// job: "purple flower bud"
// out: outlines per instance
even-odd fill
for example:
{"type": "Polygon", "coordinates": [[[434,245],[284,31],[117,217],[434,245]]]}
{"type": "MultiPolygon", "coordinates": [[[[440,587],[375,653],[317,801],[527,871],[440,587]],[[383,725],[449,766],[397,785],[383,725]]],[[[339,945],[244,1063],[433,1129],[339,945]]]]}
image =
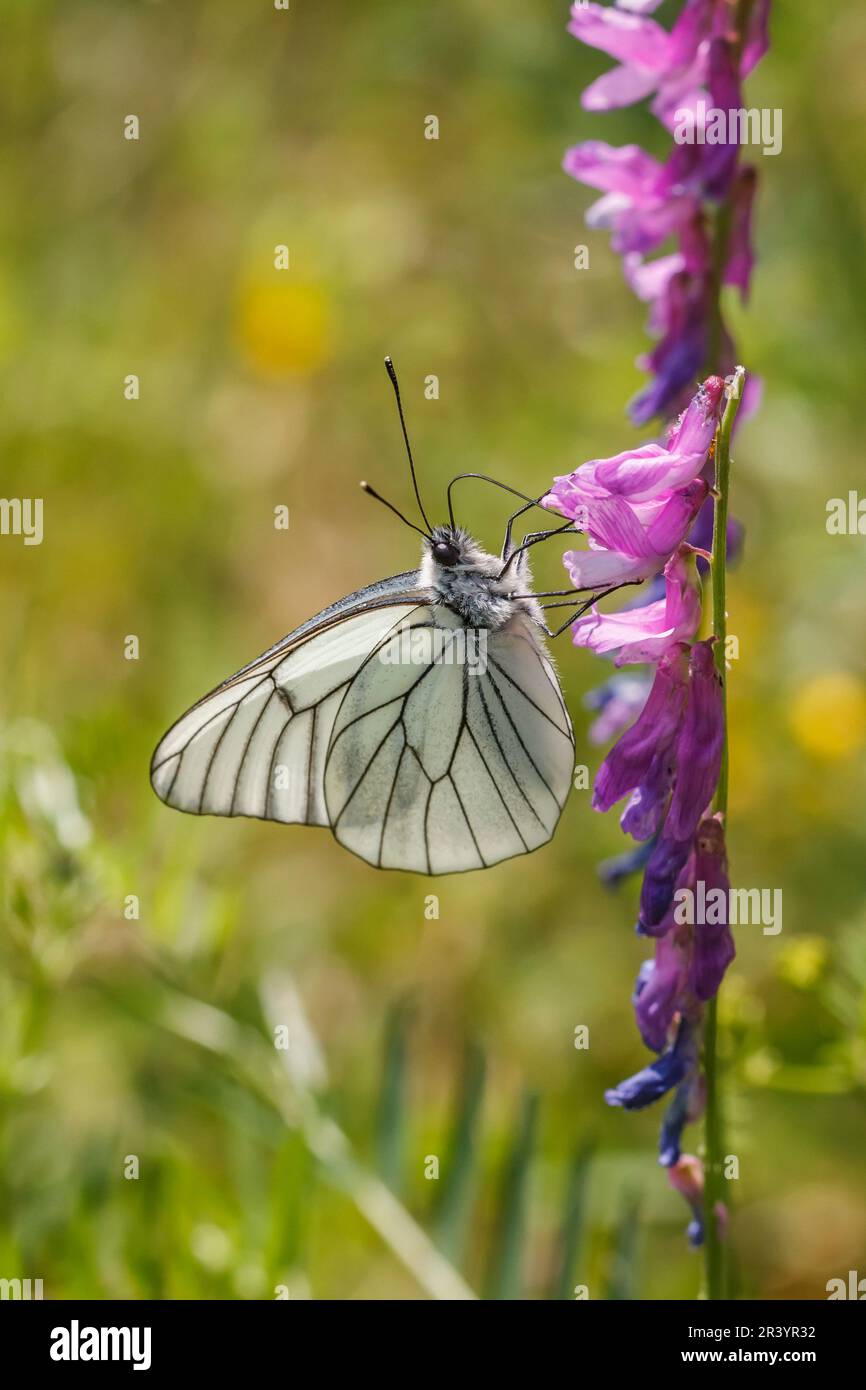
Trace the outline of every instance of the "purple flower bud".
{"type": "Polygon", "coordinates": [[[712,915],[721,917],[720,921],[695,923],[693,930],[692,955],[689,973],[689,987],[699,1000],[706,1001],[715,996],[728,966],[736,954],[734,941],[728,924],[729,886],[724,830],[720,818],[709,818],[701,822],[697,832],[694,870],[695,882],[704,884],[705,900],[713,890],[721,890],[715,901],[723,902],[720,911],[712,915]]]}
{"type": "MultiPolygon", "coordinates": [[[[654,379],[629,405],[630,416],[636,424],[642,424],[656,416],[669,414],[671,410],[677,408],[683,394],[699,374],[707,355],[711,306],[710,283],[706,276],[696,276],[683,272],[671,277],[664,300],[656,307],[656,321],[662,338],[653,351],[640,359],[639,366],[653,374],[654,379]]],[[[728,341],[723,344],[723,356],[732,356],[728,341]]]]}
{"type": "MultiPolygon", "coordinates": [[[[689,1243],[694,1247],[702,1246],[704,1237],[704,1216],[703,1212],[704,1190],[704,1170],[702,1160],[694,1155],[682,1154],[676,1162],[667,1169],[670,1185],[684,1197],[692,1211],[692,1219],[687,1228],[689,1243]]],[[[726,1234],[728,1214],[724,1203],[717,1202],[714,1209],[715,1221],[720,1238],[724,1239],[726,1234]]]]}
{"type": "Polygon", "coordinates": [[[751,235],[752,212],[758,174],[753,166],[745,166],[739,172],[731,191],[732,216],[729,251],[723,279],[725,284],[735,286],[740,289],[743,301],[747,301],[754,260],[751,235]]]}
{"type": "Polygon", "coordinates": [[[660,749],[653,761],[644,780],[633,792],[620,819],[620,824],[624,833],[639,841],[647,841],[657,834],[663,821],[676,768],[672,746],[660,749]]]}
{"type": "Polygon", "coordinates": [[[687,408],[682,413],[669,432],[668,447],[671,452],[682,454],[700,454],[706,459],[719,419],[725,392],[725,381],[717,376],[710,376],[701,385],[687,408]]]}
{"type": "Polygon", "coordinates": [[[693,846],[691,837],[681,842],[668,837],[666,825],[664,835],[659,839],[646,866],[641,892],[638,930],[642,935],[659,936],[666,932],[670,925],[666,918],[672,903],[675,889],[688,879],[689,867],[688,862],[693,846]]]}
{"type": "Polygon", "coordinates": [[[699,1119],[705,1109],[706,1097],[705,1079],[695,1065],[694,1069],[679,1086],[663,1117],[659,1137],[659,1163],[665,1167],[671,1167],[680,1160],[682,1133],[686,1125],[699,1119]]]}
{"type": "Polygon", "coordinates": [[[743,44],[740,69],[743,77],[747,77],[769,49],[769,18],[772,0],[757,0],[750,15],[749,23],[743,44]]]}
{"type": "Polygon", "coordinates": [[[719,778],[724,737],[724,715],[722,681],[714,662],[713,645],[710,640],[694,644],[690,654],[688,695],[685,716],[676,744],[676,781],[665,825],[665,836],[675,840],[691,839],[713,795],[719,778]]]}
{"type": "MultiPolygon", "coordinates": [[[[741,85],[732,47],[723,37],[710,41],[708,58],[708,85],[712,109],[729,113],[738,110],[742,104],[741,85]]],[[[702,163],[703,183],[708,196],[719,199],[727,196],[735,170],[739,151],[738,142],[701,146],[703,157],[702,163]]]]}
{"type": "Polygon", "coordinates": [[[653,961],[645,963],[639,976],[633,997],[636,1019],[642,1039],[650,1050],[660,1053],[666,1046],[670,1030],[681,1007],[683,992],[687,983],[689,964],[689,942],[679,933],[671,931],[656,942],[656,953],[653,961]]]}
{"type": "Polygon", "coordinates": [[[605,1091],[605,1100],[609,1105],[630,1110],[641,1109],[653,1103],[682,1081],[690,1067],[694,1065],[695,1055],[690,1029],[683,1023],[673,1046],[644,1069],[623,1081],[616,1087],[605,1091]]]}
{"type": "Polygon", "coordinates": [[[678,1161],[681,1155],[681,1137],[688,1118],[688,1099],[690,1087],[688,1081],[684,1081],[678,1088],[663,1117],[659,1138],[659,1163],[667,1169],[678,1161]]]}
{"type": "Polygon", "coordinates": [[[595,809],[605,811],[644,781],[660,747],[670,745],[677,735],[686,701],[688,674],[688,648],[683,644],[677,644],[665,653],[660,660],[649,696],[637,720],[610,751],[600,767],[595,780],[593,803],[595,809]]]}
{"type": "Polygon", "coordinates": [[[585,695],[584,703],[587,708],[598,712],[598,717],[589,728],[588,737],[593,744],[605,743],[623,731],[643,708],[650,690],[651,682],[647,677],[623,673],[616,675],[585,695]]]}
{"type": "Polygon", "coordinates": [[[689,1242],[694,1248],[702,1245],[704,1236],[703,1214],[704,1173],[702,1161],[694,1155],[682,1154],[676,1162],[668,1167],[668,1176],[671,1186],[683,1196],[691,1209],[693,1216],[687,1230],[689,1242]]]}
{"type": "Polygon", "coordinates": [[[643,869],[653,848],[652,840],[637,845],[632,849],[621,854],[602,861],[598,866],[598,876],[607,888],[615,888],[627,878],[643,869]]]}

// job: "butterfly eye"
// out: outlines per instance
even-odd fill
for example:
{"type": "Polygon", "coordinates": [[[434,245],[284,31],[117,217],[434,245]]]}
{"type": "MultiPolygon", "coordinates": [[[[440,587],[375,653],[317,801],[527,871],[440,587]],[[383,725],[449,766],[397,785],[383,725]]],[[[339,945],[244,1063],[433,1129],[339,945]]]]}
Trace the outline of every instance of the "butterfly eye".
{"type": "Polygon", "coordinates": [[[450,543],[446,541],[439,541],[434,544],[432,550],[433,555],[437,562],[444,566],[455,566],[459,560],[459,553],[455,547],[450,543]]]}

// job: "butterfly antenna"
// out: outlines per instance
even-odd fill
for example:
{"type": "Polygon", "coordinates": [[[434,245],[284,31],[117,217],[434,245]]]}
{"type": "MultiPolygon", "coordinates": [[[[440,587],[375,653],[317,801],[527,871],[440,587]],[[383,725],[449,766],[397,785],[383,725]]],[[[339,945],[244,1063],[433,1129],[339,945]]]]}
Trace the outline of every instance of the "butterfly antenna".
{"type": "Polygon", "coordinates": [[[495,486],[523,500],[528,505],[522,511],[527,510],[531,507],[535,506],[549,514],[542,504],[543,494],[536,498],[532,498],[520,490],[483,473],[473,471],[459,474],[452,479],[447,488],[447,499],[450,521],[452,528],[456,525],[453,506],[452,491],[457,482],[467,479],[476,479],[495,486]]]}
{"type": "Polygon", "coordinates": [[[414,462],[406,426],[399,387],[396,372],[391,357],[385,356],[385,366],[395,394],[401,426],[407,452],[414,491],[421,515],[429,532],[432,528],[422,503],[415,470],[414,462]]]}
{"type": "Polygon", "coordinates": [[[431,536],[413,523],[391,503],[383,497],[370,485],[365,480],[360,483],[361,489],[367,494],[384,505],[402,521],[408,526],[429,540],[431,536]]]}

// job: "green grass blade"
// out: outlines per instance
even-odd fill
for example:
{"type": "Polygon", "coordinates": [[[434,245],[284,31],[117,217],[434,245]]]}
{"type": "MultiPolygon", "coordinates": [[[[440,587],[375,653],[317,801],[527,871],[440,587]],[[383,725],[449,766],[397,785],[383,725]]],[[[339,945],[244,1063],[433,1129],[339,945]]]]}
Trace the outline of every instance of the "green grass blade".
{"type": "Polygon", "coordinates": [[[443,1180],[435,1218],[435,1235],[437,1243],[450,1260],[459,1266],[462,1262],[468,1226],[468,1218],[475,1186],[477,1163],[477,1136],[486,1080],[486,1062],[483,1050],[473,1043],[467,1053],[455,1106],[453,1124],[444,1167],[443,1180]]]}
{"type": "Polygon", "coordinates": [[[632,1193],[625,1196],[622,1216],[615,1232],[612,1259],[609,1272],[606,1294],[608,1301],[627,1301],[635,1299],[638,1282],[638,1274],[640,1223],[640,1197],[632,1193]]]}
{"type": "Polygon", "coordinates": [[[403,1190],[405,1174],[404,1159],[408,1034],[412,1011],[406,1001],[401,1001],[390,1010],[386,1028],[382,1078],[376,1114],[375,1145],[377,1169],[387,1186],[398,1196],[403,1190]]]}
{"type": "Polygon", "coordinates": [[[518,1126],[506,1160],[486,1286],[486,1298],[504,1300],[521,1298],[521,1261],[523,1245],[527,1185],[537,1126],[539,1103],[537,1093],[527,1093],[524,1097],[518,1126]]]}
{"type": "Polygon", "coordinates": [[[562,1222],[559,1237],[559,1257],[558,1268],[553,1281],[551,1297],[556,1300],[569,1300],[573,1297],[576,1265],[582,1249],[586,1224],[586,1199],[591,1166],[595,1150],[595,1140],[588,1140],[583,1143],[573,1158],[568,1174],[562,1222]]]}

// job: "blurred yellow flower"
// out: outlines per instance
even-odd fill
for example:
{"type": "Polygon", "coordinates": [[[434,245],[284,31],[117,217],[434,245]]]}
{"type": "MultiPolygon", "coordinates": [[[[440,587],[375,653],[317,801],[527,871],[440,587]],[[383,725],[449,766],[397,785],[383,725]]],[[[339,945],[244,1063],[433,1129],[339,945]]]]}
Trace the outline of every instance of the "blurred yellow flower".
{"type": "Polygon", "coordinates": [[[214,1273],[219,1273],[228,1268],[232,1259],[233,1251],[231,1239],[224,1229],[212,1223],[202,1223],[194,1227],[190,1236],[190,1247],[193,1255],[200,1264],[214,1273]]]}
{"type": "Polygon", "coordinates": [[[755,1086],[768,1084],[778,1070],[781,1063],[778,1053],[773,1048],[765,1047],[757,1050],[749,1055],[744,1062],[743,1070],[746,1080],[755,1086]]]}
{"type": "Polygon", "coordinates": [[[794,737],[807,752],[826,759],[838,759],[857,751],[866,739],[866,689],[860,679],[848,672],[835,672],[813,677],[807,681],[795,692],[790,706],[789,721],[794,737]]]}
{"type": "Polygon", "coordinates": [[[782,979],[800,988],[807,989],[816,983],[822,972],[827,958],[828,950],[826,941],[821,937],[813,935],[802,935],[787,944],[781,952],[778,963],[778,970],[782,979]]]}
{"type": "Polygon", "coordinates": [[[726,978],[724,990],[720,991],[718,1007],[720,1020],[725,1027],[740,1028],[759,1026],[765,1018],[766,1010],[764,1002],[750,986],[742,975],[732,972],[726,978]]]}
{"type": "Polygon", "coordinates": [[[322,289],[314,284],[293,281],[286,272],[275,272],[271,277],[243,283],[238,301],[236,327],[237,338],[243,355],[258,374],[270,378],[308,374],[318,368],[329,354],[329,333],[327,303],[322,289]]]}

